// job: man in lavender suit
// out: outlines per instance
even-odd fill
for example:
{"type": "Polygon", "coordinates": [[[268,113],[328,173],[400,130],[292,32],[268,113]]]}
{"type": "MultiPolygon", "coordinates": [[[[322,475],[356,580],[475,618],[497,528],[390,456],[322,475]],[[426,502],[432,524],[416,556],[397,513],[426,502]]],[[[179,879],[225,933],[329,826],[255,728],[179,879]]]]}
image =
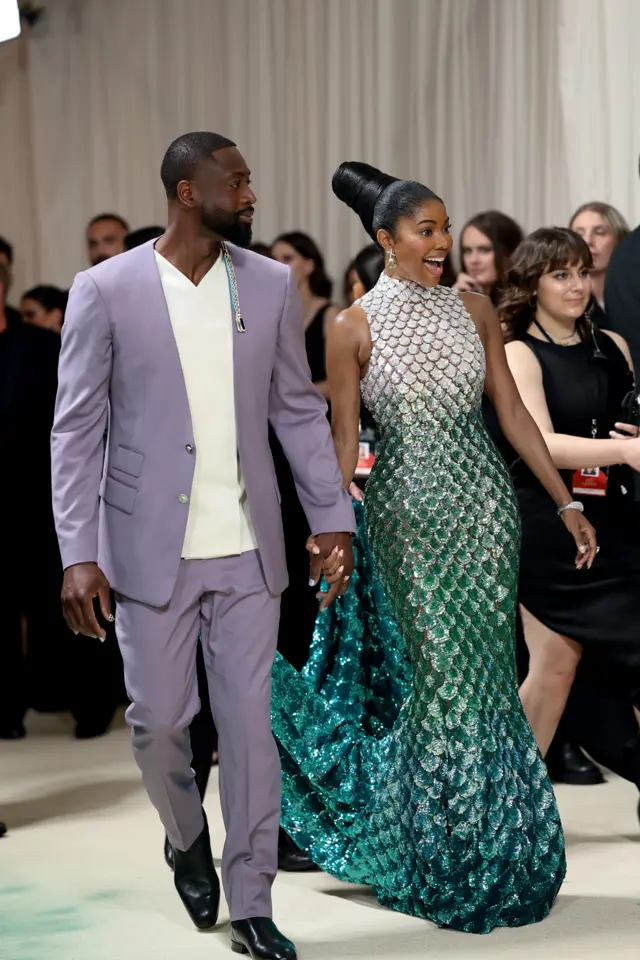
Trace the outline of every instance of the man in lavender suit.
{"type": "Polygon", "coordinates": [[[218,919],[219,890],[206,822],[191,766],[188,726],[197,711],[196,644],[201,633],[213,713],[219,734],[221,804],[226,828],[222,878],[232,920],[232,949],[268,960],[292,960],[296,950],[271,921],[271,885],[276,874],[281,772],[270,723],[271,667],[276,648],[280,596],[287,582],[278,493],[266,429],[270,421],[290,462],[319,553],[312,557],[312,581],[318,581],[321,567],[335,571],[335,556],[344,551],[332,594],[345,591],[352,568],[350,533],[355,529],[350,499],[343,487],[322,400],[311,383],[305,352],[302,314],[293,280],[286,267],[243,249],[250,241],[254,199],[246,164],[232,141],[208,132],[179,137],[167,150],[161,172],[169,203],[169,226],[162,237],[79,274],[71,291],[63,332],[56,415],[52,438],[54,512],[65,574],[62,595],[66,619],[73,630],[100,639],[104,634],[93,600],[109,620],[109,586],[115,590],[117,630],[131,703],[127,713],[137,764],[174,849],[175,885],[196,927],[211,928],[218,919]]]}

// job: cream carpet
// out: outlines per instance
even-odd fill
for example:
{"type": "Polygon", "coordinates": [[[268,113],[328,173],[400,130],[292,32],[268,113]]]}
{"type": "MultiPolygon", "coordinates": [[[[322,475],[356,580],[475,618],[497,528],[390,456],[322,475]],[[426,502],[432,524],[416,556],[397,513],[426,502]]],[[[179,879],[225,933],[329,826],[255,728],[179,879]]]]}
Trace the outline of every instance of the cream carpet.
{"type": "MultiPolygon", "coordinates": [[[[202,935],[193,929],[173,889],[172,878],[162,859],[162,829],[142,790],[125,729],[120,722],[108,736],[96,741],[75,742],[67,718],[29,717],[29,737],[21,743],[0,743],[0,818],[8,822],[11,834],[0,842],[0,960],[200,960],[229,957],[227,913],[223,904],[219,928],[202,935]]],[[[586,788],[561,787],[558,792],[568,845],[569,871],[563,890],[549,919],[533,927],[498,931],[483,937],[442,931],[427,923],[381,909],[367,889],[343,884],[321,873],[297,877],[280,873],[274,888],[275,916],[280,926],[297,944],[300,960],[421,957],[452,960],[514,958],[521,960],[586,960],[607,956],[622,960],[640,958],[640,829],[636,817],[637,794],[632,786],[610,776],[607,786],[586,788]]],[[[216,858],[220,856],[222,836],[215,772],[207,802],[216,858]]]]}

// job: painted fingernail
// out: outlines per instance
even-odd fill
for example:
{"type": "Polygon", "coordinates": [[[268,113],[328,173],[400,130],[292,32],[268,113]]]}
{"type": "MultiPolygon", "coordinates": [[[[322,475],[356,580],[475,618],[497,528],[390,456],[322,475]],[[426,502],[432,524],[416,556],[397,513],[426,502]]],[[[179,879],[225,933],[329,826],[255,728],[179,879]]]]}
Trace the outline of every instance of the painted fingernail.
{"type": "Polygon", "coordinates": [[[315,586],[316,582],[316,580],[312,578],[309,579],[309,584],[308,584],[310,587],[315,586]]]}
{"type": "Polygon", "coordinates": [[[109,614],[108,619],[107,617],[108,622],[113,622],[115,621],[115,617],[113,614],[109,614]]]}
{"type": "Polygon", "coordinates": [[[341,558],[344,557],[344,549],[341,549],[339,552],[338,556],[341,558]]]}
{"type": "Polygon", "coordinates": [[[340,574],[341,573],[344,571],[344,565],[340,566],[337,572],[338,573],[340,574]]]}
{"type": "Polygon", "coordinates": [[[312,550],[312,553],[315,555],[319,555],[320,553],[320,549],[316,546],[314,546],[312,550]]]}
{"type": "Polygon", "coordinates": [[[350,580],[350,576],[348,575],[344,577],[344,581],[347,582],[350,580]]]}

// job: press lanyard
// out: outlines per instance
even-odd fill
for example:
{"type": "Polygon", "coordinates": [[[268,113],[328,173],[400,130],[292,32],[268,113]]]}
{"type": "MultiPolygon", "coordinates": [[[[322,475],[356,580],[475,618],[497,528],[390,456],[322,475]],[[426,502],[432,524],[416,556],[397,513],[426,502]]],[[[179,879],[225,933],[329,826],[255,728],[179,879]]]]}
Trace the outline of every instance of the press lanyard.
{"type": "MultiPolygon", "coordinates": [[[[535,317],[533,320],[534,324],[543,335],[549,343],[559,346],[564,346],[555,340],[551,336],[538,321],[535,317]]],[[[575,336],[575,330],[572,336],[575,336]]]]}
{"type": "Polygon", "coordinates": [[[242,333],[246,332],[246,326],[241,314],[240,307],[237,280],[233,263],[226,242],[221,242],[221,251],[227,274],[228,281],[233,311],[234,311],[236,327],[238,332],[242,333]]]}

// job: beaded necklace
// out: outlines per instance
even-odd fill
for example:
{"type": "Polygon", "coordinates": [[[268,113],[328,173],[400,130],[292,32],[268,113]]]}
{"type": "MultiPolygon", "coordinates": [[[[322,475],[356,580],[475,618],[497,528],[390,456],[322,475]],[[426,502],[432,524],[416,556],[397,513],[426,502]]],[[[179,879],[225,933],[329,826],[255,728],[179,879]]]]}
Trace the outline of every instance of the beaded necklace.
{"type": "Polygon", "coordinates": [[[221,251],[227,274],[233,310],[234,310],[236,327],[238,332],[242,333],[246,332],[246,326],[241,314],[236,274],[232,260],[226,242],[221,242],[221,251]]]}

